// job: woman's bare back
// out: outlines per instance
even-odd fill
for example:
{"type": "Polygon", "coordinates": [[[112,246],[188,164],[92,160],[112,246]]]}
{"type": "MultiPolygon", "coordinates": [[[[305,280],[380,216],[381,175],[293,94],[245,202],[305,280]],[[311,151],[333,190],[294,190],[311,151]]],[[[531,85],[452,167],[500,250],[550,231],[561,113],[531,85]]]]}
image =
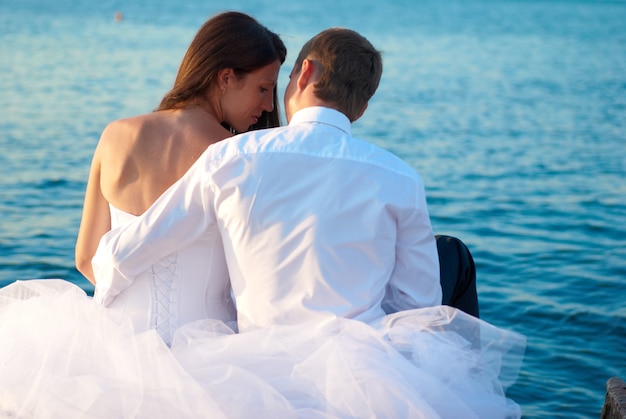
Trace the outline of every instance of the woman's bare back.
{"type": "Polygon", "coordinates": [[[219,124],[212,115],[199,108],[163,111],[121,120],[112,123],[106,128],[101,140],[102,151],[100,156],[101,170],[100,184],[103,196],[111,204],[121,210],[131,214],[138,215],[142,213],[168,188],[180,178],[206,149],[210,145],[227,137],[231,134],[219,124]]]}

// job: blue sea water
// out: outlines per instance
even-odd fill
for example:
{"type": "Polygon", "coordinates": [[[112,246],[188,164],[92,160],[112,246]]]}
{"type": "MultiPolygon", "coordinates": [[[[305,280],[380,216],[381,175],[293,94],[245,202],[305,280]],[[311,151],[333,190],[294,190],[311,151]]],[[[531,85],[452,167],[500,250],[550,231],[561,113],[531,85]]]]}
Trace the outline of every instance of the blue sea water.
{"type": "Polygon", "coordinates": [[[310,36],[330,26],[350,27],[363,33],[384,53],[384,79],[365,116],[354,125],[354,133],[392,151],[408,161],[424,177],[434,231],[461,237],[472,250],[477,266],[482,317],[491,323],[527,335],[528,345],[520,378],[507,394],[521,405],[525,418],[598,418],[608,377],[626,375],[626,1],[439,0],[355,1],[207,1],[93,0],[0,0],[0,287],[18,279],[58,277],[71,280],[91,293],[91,285],[73,268],[73,253],[91,156],[103,127],[111,120],[150,111],[169,88],[188,43],[205,19],[224,9],[248,12],[282,36],[290,51],[279,80],[281,92],[298,49],[310,36]],[[116,11],[124,13],[121,23],[113,20],[116,11]]]}

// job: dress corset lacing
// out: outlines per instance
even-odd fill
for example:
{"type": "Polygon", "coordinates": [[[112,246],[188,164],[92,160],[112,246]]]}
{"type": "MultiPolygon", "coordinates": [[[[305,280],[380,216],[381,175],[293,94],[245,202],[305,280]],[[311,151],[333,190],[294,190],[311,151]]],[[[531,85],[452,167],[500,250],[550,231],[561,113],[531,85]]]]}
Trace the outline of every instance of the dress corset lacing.
{"type": "Polygon", "coordinates": [[[177,310],[176,307],[177,302],[176,295],[179,283],[178,258],[178,253],[174,253],[165,257],[154,264],[150,270],[150,284],[152,299],[152,309],[150,321],[150,327],[156,329],[159,334],[168,345],[171,343],[173,332],[173,325],[177,324],[176,317],[177,310]]]}

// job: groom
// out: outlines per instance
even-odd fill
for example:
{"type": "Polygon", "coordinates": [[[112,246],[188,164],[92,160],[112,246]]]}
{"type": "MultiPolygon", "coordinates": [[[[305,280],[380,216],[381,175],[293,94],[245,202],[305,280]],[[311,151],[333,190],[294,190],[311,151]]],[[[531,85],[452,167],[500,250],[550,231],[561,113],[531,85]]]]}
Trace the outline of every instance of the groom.
{"type": "MultiPolygon", "coordinates": [[[[95,300],[105,305],[133,281],[134,277],[159,259],[208,234],[220,235],[237,306],[239,330],[282,324],[293,324],[336,316],[371,322],[391,312],[443,304],[437,243],[431,228],[422,179],[409,165],[385,150],[351,136],[351,124],[362,116],[380,81],[383,66],[380,54],[362,35],[347,29],[334,28],[323,31],[304,45],[297,59],[285,92],[284,105],[289,126],[242,134],[209,147],[182,179],[173,186],[138,220],[104,236],[93,262],[97,282],[95,300]]],[[[445,287],[447,297],[460,289],[463,298],[475,298],[475,282],[470,273],[461,265],[462,284],[458,285],[456,273],[445,287]]],[[[459,241],[453,243],[466,258],[471,256],[459,241]]],[[[442,246],[454,238],[443,238],[442,246]]]]}

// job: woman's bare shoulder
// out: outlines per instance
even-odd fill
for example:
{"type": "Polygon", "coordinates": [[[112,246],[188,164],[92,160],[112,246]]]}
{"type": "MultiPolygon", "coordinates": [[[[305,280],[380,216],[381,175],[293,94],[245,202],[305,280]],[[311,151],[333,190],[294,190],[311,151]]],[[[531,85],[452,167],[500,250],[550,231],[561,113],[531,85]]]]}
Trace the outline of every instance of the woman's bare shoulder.
{"type": "Polygon", "coordinates": [[[103,131],[100,140],[103,146],[112,146],[118,149],[123,148],[136,146],[138,142],[143,141],[144,133],[148,130],[152,130],[158,133],[158,125],[163,125],[163,122],[159,122],[159,116],[154,114],[144,114],[114,121],[108,124],[103,131]]]}

